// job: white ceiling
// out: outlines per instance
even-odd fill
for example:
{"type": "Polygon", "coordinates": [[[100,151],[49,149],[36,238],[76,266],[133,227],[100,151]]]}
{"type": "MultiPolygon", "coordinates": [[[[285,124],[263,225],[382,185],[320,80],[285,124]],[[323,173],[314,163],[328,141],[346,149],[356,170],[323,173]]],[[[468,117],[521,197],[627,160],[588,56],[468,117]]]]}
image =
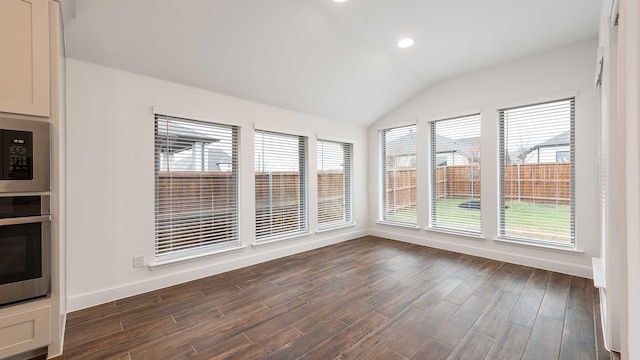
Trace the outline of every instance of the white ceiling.
{"type": "Polygon", "coordinates": [[[68,57],[91,62],[322,117],[368,126],[434,82],[471,71],[577,42],[597,35],[601,0],[348,0],[342,4],[329,0],[62,0],[65,25],[65,42],[68,57]],[[403,36],[412,36],[416,42],[412,48],[400,49],[394,44],[403,36]]]}

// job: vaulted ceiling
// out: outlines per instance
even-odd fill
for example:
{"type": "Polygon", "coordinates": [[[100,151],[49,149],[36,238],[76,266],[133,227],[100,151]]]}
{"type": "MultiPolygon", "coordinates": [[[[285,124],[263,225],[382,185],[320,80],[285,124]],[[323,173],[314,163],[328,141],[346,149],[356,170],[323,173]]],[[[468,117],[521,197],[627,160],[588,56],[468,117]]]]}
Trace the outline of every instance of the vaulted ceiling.
{"type": "Polygon", "coordinates": [[[368,126],[431,84],[440,80],[559,47],[597,36],[601,0],[350,0],[340,3],[329,0],[62,0],[65,28],[66,53],[69,57],[335,120],[368,126]],[[416,40],[413,47],[401,49],[396,46],[397,41],[406,35],[416,40]]]}

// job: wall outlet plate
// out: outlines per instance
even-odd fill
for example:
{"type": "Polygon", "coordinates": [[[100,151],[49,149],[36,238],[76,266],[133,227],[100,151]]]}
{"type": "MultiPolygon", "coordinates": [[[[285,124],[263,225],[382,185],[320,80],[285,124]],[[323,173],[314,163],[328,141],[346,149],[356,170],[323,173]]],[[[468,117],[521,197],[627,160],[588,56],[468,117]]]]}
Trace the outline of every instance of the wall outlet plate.
{"type": "Polygon", "coordinates": [[[134,256],[133,261],[133,267],[135,268],[139,268],[144,266],[144,256],[134,256]]]}

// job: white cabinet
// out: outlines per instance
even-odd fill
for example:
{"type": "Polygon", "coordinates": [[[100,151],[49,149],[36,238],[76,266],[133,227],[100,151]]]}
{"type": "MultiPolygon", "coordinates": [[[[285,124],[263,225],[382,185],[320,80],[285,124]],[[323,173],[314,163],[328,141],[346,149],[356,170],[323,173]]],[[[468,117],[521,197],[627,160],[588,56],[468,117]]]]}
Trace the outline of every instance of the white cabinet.
{"type": "Polygon", "coordinates": [[[51,306],[46,306],[11,314],[0,317],[0,358],[2,358],[46,346],[51,342],[51,306]]]}
{"type": "Polygon", "coordinates": [[[5,112],[48,117],[50,113],[49,102],[49,7],[48,0],[0,0],[0,112],[5,112]]]}

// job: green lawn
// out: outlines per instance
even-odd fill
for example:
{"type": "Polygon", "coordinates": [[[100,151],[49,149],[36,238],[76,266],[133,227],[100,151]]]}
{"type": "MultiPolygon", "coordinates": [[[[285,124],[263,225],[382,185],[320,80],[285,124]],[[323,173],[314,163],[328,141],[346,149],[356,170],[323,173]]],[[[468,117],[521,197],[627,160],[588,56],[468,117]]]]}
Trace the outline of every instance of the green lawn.
{"type": "MultiPolygon", "coordinates": [[[[522,237],[566,243],[570,242],[570,206],[561,204],[536,204],[527,202],[508,201],[505,216],[505,231],[508,236],[522,237]]],[[[441,228],[447,228],[466,231],[480,231],[480,210],[460,208],[459,204],[468,201],[468,199],[444,199],[437,201],[435,210],[436,216],[434,225],[441,228]]],[[[416,223],[416,212],[414,208],[388,215],[387,220],[411,223],[416,223]]]]}

